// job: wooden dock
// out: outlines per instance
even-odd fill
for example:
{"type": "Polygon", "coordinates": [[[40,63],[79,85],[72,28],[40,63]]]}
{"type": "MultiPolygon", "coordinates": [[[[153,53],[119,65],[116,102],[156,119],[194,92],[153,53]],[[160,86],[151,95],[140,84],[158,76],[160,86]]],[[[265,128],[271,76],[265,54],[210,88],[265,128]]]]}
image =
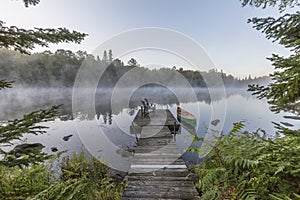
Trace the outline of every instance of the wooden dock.
{"type": "Polygon", "coordinates": [[[176,122],[176,120],[169,110],[156,110],[147,117],[142,117],[141,112],[138,113],[133,122],[133,127],[132,128],[139,137],[138,145],[133,158],[129,174],[127,177],[128,183],[122,197],[123,200],[132,199],[198,199],[200,198],[192,180],[186,165],[182,158],[178,148],[176,145],[175,136],[171,134],[171,130],[178,129],[179,126],[176,122]]]}

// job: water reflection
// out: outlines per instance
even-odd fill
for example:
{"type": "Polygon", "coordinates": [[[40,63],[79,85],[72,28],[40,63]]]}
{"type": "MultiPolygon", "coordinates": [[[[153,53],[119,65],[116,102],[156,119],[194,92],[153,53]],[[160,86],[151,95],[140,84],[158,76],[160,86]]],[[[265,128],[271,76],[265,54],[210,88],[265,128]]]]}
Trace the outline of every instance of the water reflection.
{"type": "MultiPolygon", "coordinates": [[[[210,93],[204,89],[195,89],[197,98],[197,102],[191,102],[187,93],[183,88],[179,89],[185,98],[180,103],[172,92],[166,88],[155,88],[143,87],[135,91],[131,97],[127,106],[116,106],[112,108],[111,99],[112,89],[100,89],[95,92],[95,109],[92,111],[88,111],[72,114],[72,89],[16,89],[18,88],[5,90],[0,92],[1,99],[0,104],[0,121],[22,117],[25,114],[43,108],[48,108],[52,105],[58,105],[62,104],[59,117],[54,121],[48,122],[41,124],[49,127],[46,134],[35,136],[27,136],[28,143],[40,143],[45,145],[45,151],[51,153],[51,148],[56,147],[58,151],[69,150],[69,152],[78,152],[83,151],[87,153],[94,152],[100,156],[107,146],[100,144],[97,140],[108,139],[116,148],[108,156],[115,154],[120,158],[124,158],[124,162],[120,162],[116,159],[119,165],[129,165],[134,149],[136,145],[137,137],[130,128],[132,122],[138,110],[141,103],[141,99],[146,98],[151,102],[158,104],[158,107],[169,108],[175,117],[177,105],[181,106],[196,116],[198,111],[195,107],[200,107],[200,114],[198,120],[198,128],[196,132],[198,136],[203,136],[210,124],[218,126],[222,123],[224,123],[222,130],[226,133],[230,131],[233,123],[243,120],[246,121],[246,129],[250,131],[255,131],[259,128],[264,128],[270,135],[275,131],[271,121],[283,122],[293,124],[295,129],[300,127],[299,120],[296,124],[292,119],[282,118],[286,113],[275,114],[270,112],[266,101],[257,100],[244,90],[226,90],[226,98],[222,97],[217,89],[211,91],[216,97],[213,102],[210,97],[210,93]],[[212,118],[211,114],[213,105],[218,112],[218,108],[225,100],[227,112],[224,120],[220,122],[221,118],[212,118]],[[75,121],[79,122],[81,130],[85,133],[83,136],[78,134],[79,130],[74,124],[75,121]],[[92,145],[89,150],[83,144],[83,139],[92,145]],[[105,130],[103,135],[99,134],[100,129],[105,130]],[[64,136],[71,136],[64,140],[64,136]]],[[[182,154],[184,149],[191,140],[190,134],[187,127],[180,127],[180,133],[174,138],[182,154]]],[[[192,163],[199,161],[196,154],[184,154],[185,161],[192,163]]],[[[82,91],[83,96],[86,91],[82,91]]]]}
{"type": "MultiPolygon", "coordinates": [[[[84,113],[77,113],[73,117],[72,108],[72,88],[63,88],[59,89],[53,88],[14,88],[1,91],[0,114],[0,121],[11,119],[19,118],[26,114],[36,110],[49,108],[53,105],[62,105],[60,111],[59,119],[62,121],[72,120],[76,118],[83,120],[87,119],[92,120],[95,118],[95,112],[97,119],[103,118],[104,123],[112,124],[113,115],[117,115],[122,112],[123,109],[129,108],[128,114],[131,116],[135,114],[135,109],[141,105],[141,99],[146,98],[151,102],[153,102],[159,105],[163,105],[170,106],[175,104],[178,105],[181,103],[190,103],[191,101],[190,94],[183,88],[178,89],[184,98],[179,102],[176,96],[169,89],[162,87],[157,87],[153,88],[147,87],[141,87],[133,93],[127,106],[119,106],[118,100],[114,100],[115,104],[113,110],[111,106],[111,97],[114,89],[98,89],[95,94],[95,110],[91,111],[85,110],[84,113]]],[[[208,90],[200,88],[194,88],[198,103],[199,102],[203,102],[208,105],[222,101],[223,98],[218,89],[208,92],[208,90]],[[213,102],[210,97],[212,93],[215,97],[213,102]]],[[[227,98],[238,93],[245,96],[247,99],[248,94],[243,90],[227,90],[226,93],[227,98]]],[[[83,96],[89,89],[84,90],[86,91],[81,91],[83,96]]],[[[126,93],[126,88],[123,88],[124,92],[126,93]]]]}

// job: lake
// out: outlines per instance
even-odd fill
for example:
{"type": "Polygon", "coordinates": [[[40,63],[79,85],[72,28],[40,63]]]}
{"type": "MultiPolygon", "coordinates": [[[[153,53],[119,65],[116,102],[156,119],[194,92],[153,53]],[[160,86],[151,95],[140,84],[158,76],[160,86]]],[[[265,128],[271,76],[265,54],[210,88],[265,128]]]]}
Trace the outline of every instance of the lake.
{"type": "MultiPolygon", "coordinates": [[[[203,89],[195,89],[196,100],[192,101],[184,88],[179,91],[184,98],[178,99],[175,93],[166,88],[155,88],[145,87],[134,91],[130,97],[128,104],[118,103],[118,100],[111,101],[111,97],[114,92],[110,89],[100,89],[94,91],[95,105],[93,111],[88,111],[74,112],[74,108],[72,108],[72,89],[68,88],[61,89],[53,88],[20,88],[1,90],[0,117],[1,124],[5,124],[8,119],[20,118],[24,114],[43,108],[48,108],[52,105],[61,105],[60,114],[54,121],[44,122],[40,124],[49,127],[46,133],[38,136],[30,135],[25,135],[24,140],[28,143],[41,143],[45,145],[44,152],[53,153],[50,148],[55,147],[60,151],[67,151],[66,154],[70,154],[74,152],[84,152],[89,155],[95,156],[105,162],[117,169],[128,169],[137,140],[135,135],[131,131],[130,126],[141,104],[141,100],[146,97],[151,102],[155,103],[157,108],[169,109],[176,118],[176,109],[178,105],[187,110],[197,117],[197,136],[205,136],[212,129],[221,131],[225,134],[231,130],[235,122],[244,121],[245,126],[244,130],[252,132],[260,128],[266,131],[269,137],[273,137],[276,130],[271,122],[286,122],[294,125],[292,129],[300,129],[300,121],[283,118],[289,113],[281,113],[275,114],[270,111],[266,100],[259,100],[244,89],[226,89],[225,95],[217,95],[222,92],[217,88],[210,91],[203,89]],[[211,121],[219,118],[220,121],[218,125],[212,126],[211,121]],[[210,96],[214,96],[213,100],[210,96]]],[[[192,139],[191,134],[185,128],[181,127],[180,132],[174,138],[187,164],[193,164],[201,161],[204,156],[199,156],[194,153],[184,153],[184,149],[190,147],[192,139]]],[[[120,92],[129,93],[125,87],[120,92]]],[[[86,91],[82,91],[83,98],[86,91]]]]}

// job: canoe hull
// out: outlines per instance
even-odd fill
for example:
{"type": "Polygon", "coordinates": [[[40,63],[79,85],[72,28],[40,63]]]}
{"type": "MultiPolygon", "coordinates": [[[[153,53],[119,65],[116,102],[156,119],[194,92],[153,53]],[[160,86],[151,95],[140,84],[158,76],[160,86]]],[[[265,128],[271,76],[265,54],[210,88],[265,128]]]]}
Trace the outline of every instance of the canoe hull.
{"type": "Polygon", "coordinates": [[[183,122],[180,123],[182,128],[183,128],[188,132],[193,135],[196,135],[196,127],[187,123],[183,122]]]}
{"type": "Polygon", "coordinates": [[[196,119],[192,114],[187,111],[182,109],[183,108],[178,107],[177,110],[177,119],[179,122],[187,124],[195,128],[196,126],[196,119]]]}
{"type": "Polygon", "coordinates": [[[196,127],[196,120],[194,119],[195,120],[191,119],[188,119],[182,116],[178,115],[177,114],[177,118],[179,122],[188,124],[194,127],[196,127]]]}

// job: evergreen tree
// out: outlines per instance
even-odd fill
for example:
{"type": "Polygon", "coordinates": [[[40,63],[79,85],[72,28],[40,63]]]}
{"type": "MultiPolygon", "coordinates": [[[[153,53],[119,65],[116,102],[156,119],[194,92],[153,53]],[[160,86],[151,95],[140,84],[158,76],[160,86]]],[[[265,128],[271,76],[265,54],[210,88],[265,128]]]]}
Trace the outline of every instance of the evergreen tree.
{"type": "Polygon", "coordinates": [[[119,67],[124,67],[124,63],[119,59],[114,59],[113,62],[114,66],[118,67],[121,68],[119,67]]]}
{"type": "Polygon", "coordinates": [[[108,62],[108,58],[106,50],[104,50],[103,57],[102,61],[106,63],[108,62]]]}
{"type": "MultiPolygon", "coordinates": [[[[291,111],[299,115],[300,113],[300,25],[300,12],[298,11],[292,14],[287,13],[278,18],[271,17],[263,18],[251,18],[248,23],[252,23],[256,29],[261,31],[266,34],[266,37],[273,40],[273,42],[277,41],[284,46],[291,49],[292,55],[288,57],[285,57],[274,54],[269,59],[276,70],[270,75],[273,81],[270,85],[266,87],[257,85],[251,85],[249,89],[250,91],[254,91],[254,94],[257,94],[259,98],[267,98],[271,106],[271,110],[276,112],[285,111],[291,111]]],[[[273,6],[278,5],[280,10],[283,11],[288,7],[294,7],[300,5],[297,0],[283,0],[279,1],[269,0],[244,0],[243,5],[251,4],[258,7],[261,6],[265,7],[269,5],[273,6]]]]}
{"type": "Polygon", "coordinates": [[[113,60],[113,54],[111,49],[110,48],[108,55],[108,60],[110,64],[113,60]]]}
{"type": "MultiPolygon", "coordinates": [[[[27,145],[19,146],[9,152],[5,152],[1,147],[13,145],[12,140],[20,140],[25,133],[34,134],[44,133],[45,127],[35,125],[38,123],[52,119],[58,113],[58,106],[54,106],[50,109],[37,111],[24,116],[22,119],[17,119],[10,121],[7,126],[0,126],[0,154],[2,154],[4,158],[1,160],[0,164],[12,167],[17,165],[21,167],[24,165],[28,165],[34,163],[41,162],[48,158],[47,154],[42,153],[42,146],[38,145],[27,145]]],[[[30,54],[30,50],[32,50],[36,44],[47,48],[49,43],[71,42],[80,43],[87,34],[74,31],[70,31],[66,28],[50,29],[35,28],[31,30],[24,29],[13,26],[5,26],[3,21],[0,21],[0,48],[12,49],[25,54],[30,54]]],[[[0,80],[0,90],[6,88],[12,87],[12,82],[5,80],[0,80]]],[[[38,4],[41,0],[24,0],[25,7],[38,4]]]]}
{"type": "Polygon", "coordinates": [[[135,67],[139,66],[139,65],[136,59],[132,58],[128,61],[128,66],[135,67]]]}
{"type": "MultiPolygon", "coordinates": [[[[258,199],[271,200],[276,199],[281,200],[300,199],[300,153],[299,149],[300,145],[300,130],[292,130],[274,122],[276,128],[278,129],[277,134],[271,133],[267,133],[260,129],[256,132],[252,133],[242,131],[244,124],[242,122],[234,124],[233,130],[227,135],[223,135],[209,154],[203,164],[194,170],[200,179],[196,185],[202,194],[201,199],[258,199]]],[[[276,71],[270,75],[274,81],[266,87],[257,85],[250,86],[249,90],[259,95],[259,98],[267,98],[272,110],[276,112],[285,111],[290,111],[299,115],[300,109],[300,26],[300,11],[293,14],[286,14],[276,19],[271,17],[263,18],[254,18],[248,21],[253,23],[255,28],[266,34],[268,39],[272,39],[287,47],[292,49],[293,55],[286,58],[278,55],[273,55],[270,59],[276,71]]],[[[278,6],[282,12],[289,7],[295,7],[299,6],[298,0],[242,0],[244,6],[249,5],[259,7],[278,6]]],[[[196,147],[187,150],[193,152],[202,152],[200,148],[196,147]]],[[[194,141],[201,141],[202,139],[195,136],[194,141]]],[[[248,80],[252,80],[250,76],[248,80]]]]}

